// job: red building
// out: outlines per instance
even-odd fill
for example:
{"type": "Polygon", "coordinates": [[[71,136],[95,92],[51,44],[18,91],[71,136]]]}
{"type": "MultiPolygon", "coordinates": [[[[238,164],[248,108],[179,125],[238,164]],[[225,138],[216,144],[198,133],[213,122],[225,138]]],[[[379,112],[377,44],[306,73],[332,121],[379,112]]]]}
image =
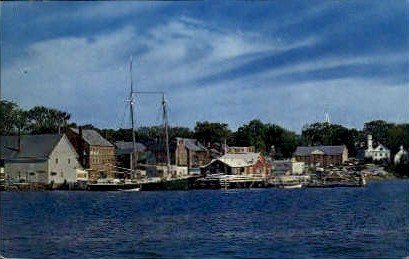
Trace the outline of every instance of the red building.
{"type": "Polygon", "coordinates": [[[348,160],[348,150],[345,145],[338,146],[298,146],[294,154],[295,159],[300,162],[304,162],[310,166],[321,166],[338,165],[342,164],[348,160]]]}
{"type": "Polygon", "coordinates": [[[212,160],[209,164],[202,167],[202,173],[209,174],[225,174],[234,175],[255,174],[259,174],[263,176],[268,176],[271,172],[271,164],[259,153],[248,152],[244,153],[226,154],[219,158],[212,160]]]}

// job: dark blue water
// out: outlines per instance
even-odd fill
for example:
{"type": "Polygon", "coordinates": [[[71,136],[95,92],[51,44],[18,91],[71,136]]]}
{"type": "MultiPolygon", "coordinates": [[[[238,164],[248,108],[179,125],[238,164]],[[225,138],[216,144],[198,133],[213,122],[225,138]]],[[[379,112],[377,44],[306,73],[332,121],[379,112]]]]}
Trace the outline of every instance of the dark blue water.
{"type": "Polygon", "coordinates": [[[120,193],[116,192],[48,192],[26,193],[1,193],[1,208],[0,253],[7,257],[55,258],[142,257],[324,257],[409,257],[409,180],[392,180],[371,182],[364,188],[305,189],[293,190],[269,189],[239,190],[205,190],[201,191],[120,193]]]}

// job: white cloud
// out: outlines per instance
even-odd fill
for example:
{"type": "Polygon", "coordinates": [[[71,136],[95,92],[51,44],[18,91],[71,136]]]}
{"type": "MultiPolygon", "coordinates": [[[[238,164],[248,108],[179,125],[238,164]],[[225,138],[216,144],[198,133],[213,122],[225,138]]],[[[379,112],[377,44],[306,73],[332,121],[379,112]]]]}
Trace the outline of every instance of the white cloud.
{"type": "Polygon", "coordinates": [[[263,55],[267,52],[271,55],[289,50],[313,45],[320,41],[315,37],[309,37],[299,41],[289,42],[268,39],[263,36],[253,32],[246,33],[215,30],[207,27],[199,21],[183,17],[180,19],[174,20],[150,30],[147,36],[143,37],[138,41],[150,50],[139,58],[139,65],[137,70],[139,74],[144,75],[154,73],[156,77],[150,77],[139,83],[149,88],[162,87],[164,82],[168,85],[174,85],[188,83],[194,84],[194,80],[214,75],[234,68],[242,64],[245,64],[263,55]]]}

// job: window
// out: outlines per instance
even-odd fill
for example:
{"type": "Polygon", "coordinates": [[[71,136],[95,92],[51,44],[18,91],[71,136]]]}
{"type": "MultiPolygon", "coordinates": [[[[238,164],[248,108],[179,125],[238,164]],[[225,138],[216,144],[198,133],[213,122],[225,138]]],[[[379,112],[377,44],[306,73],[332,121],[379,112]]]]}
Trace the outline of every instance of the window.
{"type": "Polygon", "coordinates": [[[29,174],[30,176],[34,176],[36,174],[34,172],[30,172],[29,174]]]}
{"type": "Polygon", "coordinates": [[[51,176],[56,176],[58,174],[55,172],[51,172],[51,176]]]}
{"type": "Polygon", "coordinates": [[[70,164],[70,159],[68,159],[68,164],[70,164]]]}
{"type": "Polygon", "coordinates": [[[58,158],[56,158],[55,161],[56,164],[58,164],[58,158]]]}

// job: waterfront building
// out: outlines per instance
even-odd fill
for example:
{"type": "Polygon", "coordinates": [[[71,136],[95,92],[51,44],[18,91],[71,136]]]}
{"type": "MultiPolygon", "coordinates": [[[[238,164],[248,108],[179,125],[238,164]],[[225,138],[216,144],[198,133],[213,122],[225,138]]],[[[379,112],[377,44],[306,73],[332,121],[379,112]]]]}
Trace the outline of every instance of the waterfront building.
{"type": "Polygon", "coordinates": [[[206,164],[211,160],[211,156],[210,151],[197,140],[188,138],[176,138],[176,145],[174,153],[175,161],[175,166],[186,166],[190,169],[197,168],[206,164]]]}
{"type": "Polygon", "coordinates": [[[369,158],[373,160],[373,161],[388,160],[389,162],[390,158],[390,151],[388,148],[381,144],[374,148],[373,146],[373,142],[372,135],[368,135],[367,138],[367,148],[365,151],[365,158],[369,158]]]}
{"type": "Polygon", "coordinates": [[[30,183],[53,184],[73,183],[77,181],[76,170],[82,168],[78,160],[78,155],[65,134],[64,135],[54,134],[45,134],[43,135],[32,135],[12,136],[1,136],[1,158],[4,163],[5,178],[10,181],[17,183],[21,182],[30,183]]]}
{"type": "Polygon", "coordinates": [[[115,178],[115,146],[101,136],[97,131],[90,129],[84,129],[80,128],[70,128],[67,132],[68,137],[78,154],[80,163],[89,173],[88,177],[90,181],[95,181],[102,178],[115,178]]]}
{"type": "Polygon", "coordinates": [[[348,160],[348,148],[344,145],[337,146],[298,146],[294,154],[295,161],[304,162],[309,166],[323,166],[340,165],[344,163],[348,160]]]}
{"type": "Polygon", "coordinates": [[[299,162],[294,159],[290,159],[292,160],[273,160],[272,163],[272,173],[275,175],[300,175],[304,173],[305,169],[305,162],[299,162]]]}
{"type": "Polygon", "coordinates": [[[208,164],[201,168],[202,173],[207,174],[218,174],[237,175],[254,174],[258,174],[264,176],[270,175],[271,171],[271,165],[264,156],[263,157],[260,153],[249,152],[245,153],[226,154],[221,157],[214,159],[208,164]]]}
{"type": "MultiPolygon", "coordinates": [[[[131,156],[133,152],[133,142],[117,141],[113,143],[115,147],[116,165],[119,167],[126,168],[130,169],[131,161],[131,156]]],[[[144,144],[140,143],[135,143],[135,152],[137,152],[137,156],[133,156],[138,158],[138,161],[145,160],[146,160],[146,154],[147,148],[144,144]]]]}

